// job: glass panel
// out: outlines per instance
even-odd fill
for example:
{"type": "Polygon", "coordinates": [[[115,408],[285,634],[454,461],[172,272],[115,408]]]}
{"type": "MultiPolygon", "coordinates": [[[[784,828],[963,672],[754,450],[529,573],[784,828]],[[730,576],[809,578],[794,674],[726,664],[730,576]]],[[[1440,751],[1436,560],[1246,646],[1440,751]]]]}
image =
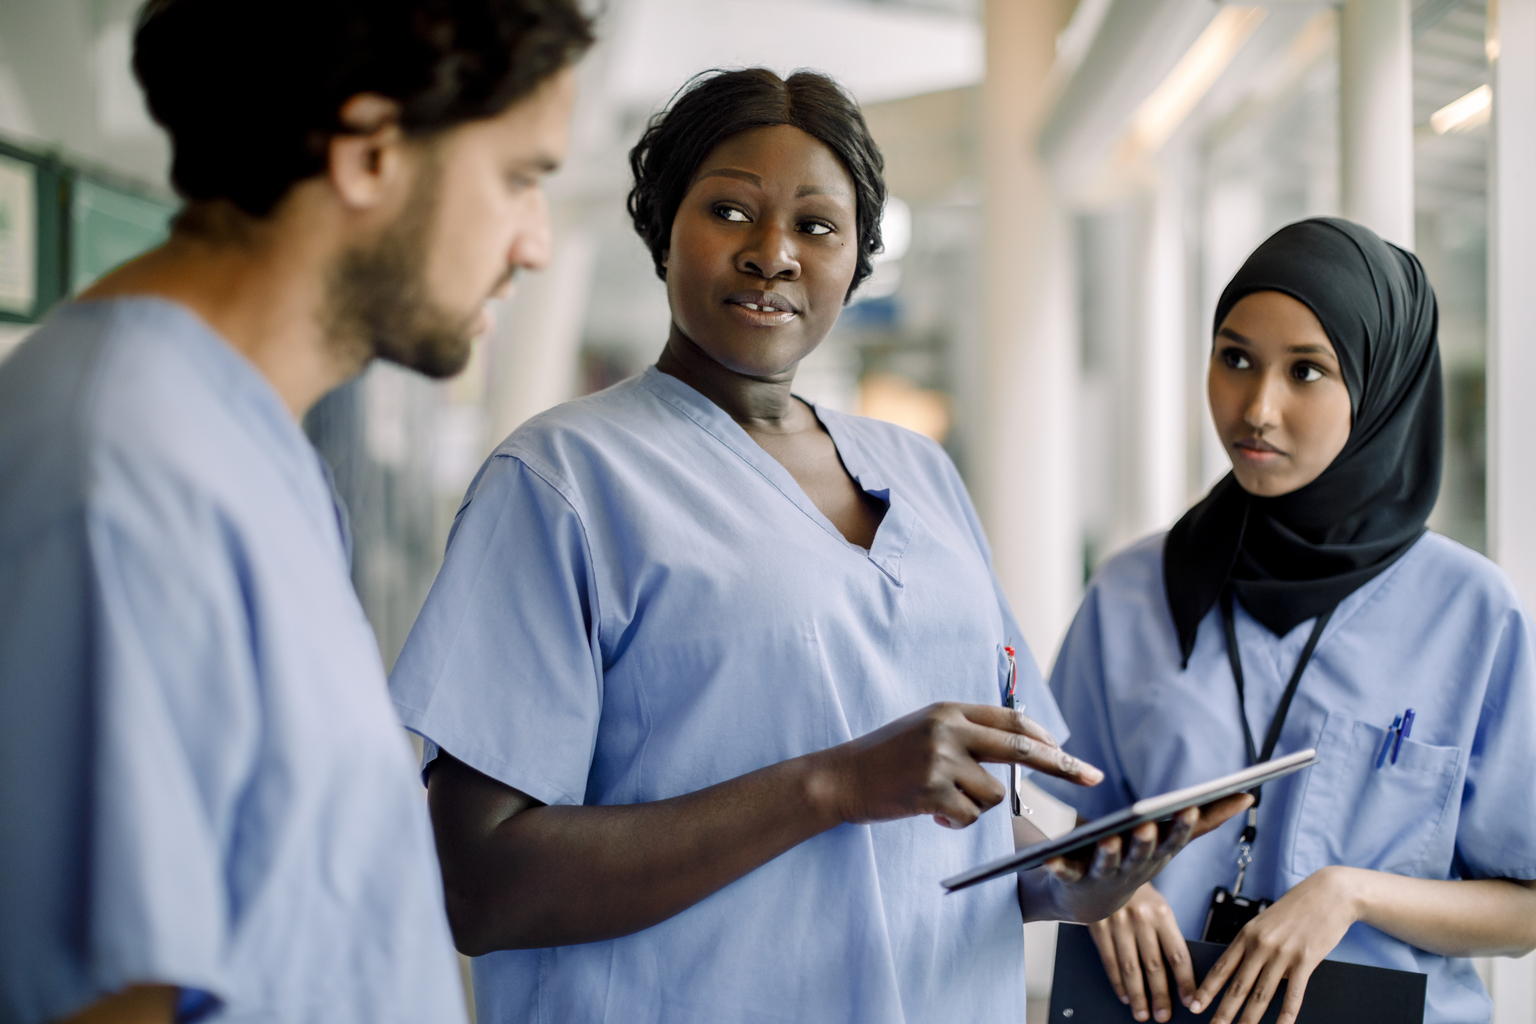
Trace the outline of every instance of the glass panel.
{"type": "Polygon", "coordinates": [[[84,177],[75,177],[72,191],[70,240],[71,292],[78,293],[107,271],[163,241],[169,233],[169,224],[177,209],[169,204],[118,190],[84,177]]]}

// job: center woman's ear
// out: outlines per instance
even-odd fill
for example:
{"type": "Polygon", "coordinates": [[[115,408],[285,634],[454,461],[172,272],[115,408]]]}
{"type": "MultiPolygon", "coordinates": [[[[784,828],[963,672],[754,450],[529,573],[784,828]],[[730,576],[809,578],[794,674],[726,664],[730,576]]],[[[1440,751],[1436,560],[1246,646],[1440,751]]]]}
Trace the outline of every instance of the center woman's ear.
{"type": "Polygon", "coordinates": [[[663,250],[660,263],[663,269],[669,269],[670,248],[668,248],[663,250]]]}

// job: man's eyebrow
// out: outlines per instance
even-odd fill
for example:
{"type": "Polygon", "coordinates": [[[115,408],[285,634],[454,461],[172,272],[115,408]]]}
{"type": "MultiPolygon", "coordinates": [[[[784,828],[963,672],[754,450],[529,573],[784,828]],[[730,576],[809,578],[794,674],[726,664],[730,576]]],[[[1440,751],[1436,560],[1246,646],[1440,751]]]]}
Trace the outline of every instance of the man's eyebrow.
{"type": "Polygon", "coordinates": [[[718,176],[733,178],[745,181],[759,187],[763,186],[761,177],[751,172],[732,168],[717,168],[699,174],[699,180],[709,177],[718,176]]]}
{"type": "Polygon", "coordinates": [[[553,156],[546,154],[533,154],[516,161],[512,166],[520,172],[531,172],[543,175],[553,174],[560,169],[561,161],[553,156]]]}

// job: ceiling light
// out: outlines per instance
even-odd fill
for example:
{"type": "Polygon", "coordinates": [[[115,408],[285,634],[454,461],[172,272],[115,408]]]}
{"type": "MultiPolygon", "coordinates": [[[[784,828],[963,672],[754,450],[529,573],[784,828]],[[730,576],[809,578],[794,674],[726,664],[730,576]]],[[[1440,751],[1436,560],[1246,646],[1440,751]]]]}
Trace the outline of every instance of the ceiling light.
{"type": "Polygon", "coordinates": [[[1430,117],[1430,124],[1435,133],[1442,135],[1451,132],[1465,131],[1487,122],[1491,115],[1492,93],[1490,86],[1485,84],[1441,108],[1430,117]]]}
{"type": "Polygon", "coordinates": [[[1228,6],[1221,10],[1161,83],[1137,110],[1132,122],[1128,141],[1133,148],[1148,153],[1156,151],[1179,126],[1217,80],[1266,15],[1264,8],[1228,6]]]}

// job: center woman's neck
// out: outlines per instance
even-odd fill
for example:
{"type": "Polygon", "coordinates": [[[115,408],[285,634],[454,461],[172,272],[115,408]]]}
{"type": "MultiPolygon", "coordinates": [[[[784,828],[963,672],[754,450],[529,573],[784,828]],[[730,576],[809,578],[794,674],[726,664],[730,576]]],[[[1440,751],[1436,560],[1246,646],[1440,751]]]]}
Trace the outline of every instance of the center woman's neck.
{"type": "Polygon", "coordinates": [[[772,432],[797,430],[806,408],[791,393],[793,370],[770,377],[749,376],[732,370],[713,359],[674,325],[666,345],[656,364],[657,369],[680,380],[708,398],[744,427],[755,430],[772,432]]]}

